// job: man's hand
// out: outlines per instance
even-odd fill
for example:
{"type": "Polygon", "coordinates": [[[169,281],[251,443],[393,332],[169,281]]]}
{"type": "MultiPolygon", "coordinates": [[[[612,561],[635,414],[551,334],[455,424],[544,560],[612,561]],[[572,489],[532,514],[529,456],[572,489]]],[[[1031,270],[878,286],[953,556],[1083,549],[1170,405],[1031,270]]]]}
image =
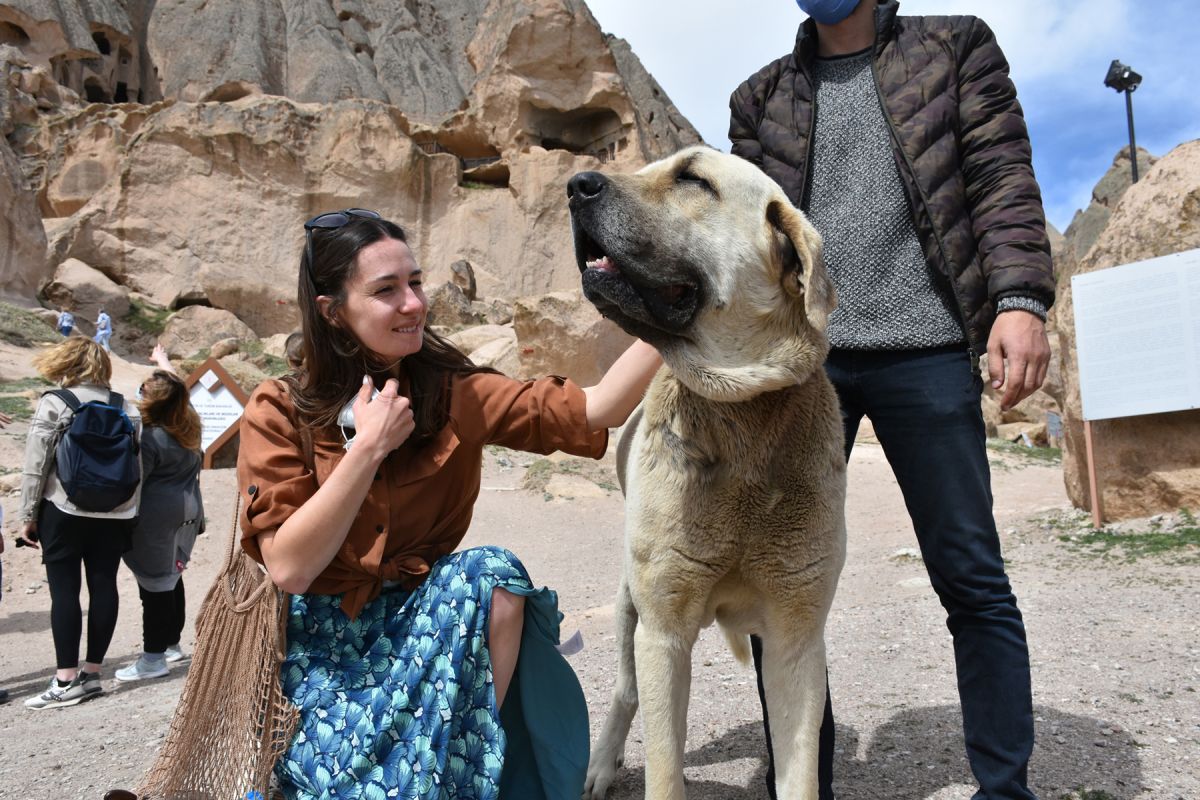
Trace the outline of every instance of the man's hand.
{"type": "Polygon", "coordinates": [[[1039,388],[1045,379],[1051,354],[1043,320],[1033,314],[1022,310],[1012,310],[999,313],[993,325],[988,344],[988,370],[993,389],[1005,388],[1000,402],[1002,410],[1007,411],[1039,388]]]}

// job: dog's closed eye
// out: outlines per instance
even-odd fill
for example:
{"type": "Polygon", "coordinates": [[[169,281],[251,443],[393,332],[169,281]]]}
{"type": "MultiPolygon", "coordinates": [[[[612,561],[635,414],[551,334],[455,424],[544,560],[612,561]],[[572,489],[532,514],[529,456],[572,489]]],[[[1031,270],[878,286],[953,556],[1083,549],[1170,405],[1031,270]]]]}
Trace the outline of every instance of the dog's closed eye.
{"type": "Polygon", "coordinates": [[[686,167],[675,175],[675,180],[676,184],[688,185],[703,189],[715,196],[717,196],[716,190],[708,180],[698,175],[691,171],[690,167],[686,167]]]}

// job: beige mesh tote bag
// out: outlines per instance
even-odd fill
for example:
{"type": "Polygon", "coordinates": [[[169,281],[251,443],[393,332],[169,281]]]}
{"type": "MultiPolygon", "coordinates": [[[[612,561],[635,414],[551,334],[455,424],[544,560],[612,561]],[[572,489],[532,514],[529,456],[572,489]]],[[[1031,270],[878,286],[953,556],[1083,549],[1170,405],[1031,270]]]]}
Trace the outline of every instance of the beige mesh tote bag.
{"type": "Polygon", "coordinates": [[[293,739],[299,710],[282,695],[279,678],[280,665],[285,655],[285,628],[289,597],[275,586],[268,575],[240,546],[240,494],[235,504],[233,529],[223,568],[206,595],[196,621],[196,645],[180,699],[162,747],[137,792],[142,800],[242,800],[247,797],[269,799],[272,768],[293,739]]]}

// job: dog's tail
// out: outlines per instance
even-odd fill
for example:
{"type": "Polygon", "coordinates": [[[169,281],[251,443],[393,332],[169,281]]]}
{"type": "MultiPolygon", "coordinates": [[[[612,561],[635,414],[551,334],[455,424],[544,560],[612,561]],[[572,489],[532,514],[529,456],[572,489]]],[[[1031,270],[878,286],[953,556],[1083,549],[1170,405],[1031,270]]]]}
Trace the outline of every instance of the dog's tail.
{"type": "Polygon", "coordinates": [[[745,665],[750,665],[752,661],[752,657],[749,636],[736,633],[725,627],[721,626],[722,631],[725,637],[729,647],[736,660],[745,665]]]}

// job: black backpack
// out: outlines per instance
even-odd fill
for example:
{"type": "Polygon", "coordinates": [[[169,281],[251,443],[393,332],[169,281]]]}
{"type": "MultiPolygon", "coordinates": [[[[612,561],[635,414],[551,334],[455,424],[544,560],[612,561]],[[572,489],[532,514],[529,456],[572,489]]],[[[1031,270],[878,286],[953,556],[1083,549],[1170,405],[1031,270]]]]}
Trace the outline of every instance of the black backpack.
{"type": "Polygon", "coordinates": [[[56,473],[71,503],[85,511],[108,512],[120,506],[132,497],[140,481],[139,446],[133,424],[123,410],[124,398],[120,393],[110,392],[107,403],[92,401],[81,404],[76,396],[67,389],[46,392],[62,399],[74,413],[70,423],[59,439],[56,448],[56,473]]]}

